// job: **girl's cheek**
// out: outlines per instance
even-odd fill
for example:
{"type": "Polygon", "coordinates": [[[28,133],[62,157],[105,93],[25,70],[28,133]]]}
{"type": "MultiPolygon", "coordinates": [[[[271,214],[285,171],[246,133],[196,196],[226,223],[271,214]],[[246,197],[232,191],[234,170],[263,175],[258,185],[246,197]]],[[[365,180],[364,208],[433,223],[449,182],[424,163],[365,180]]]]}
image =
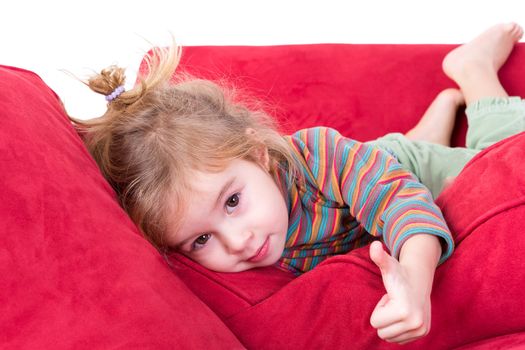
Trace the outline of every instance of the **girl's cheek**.
{"type": "Polygon", "coordinates": [[[222,246],[219,240],[214,237],[212,237],[209,241],[205,248],[203,248],[200,252],[199,250],[200,258],[207,261],[215,261],[221,254],[222,246]]]}

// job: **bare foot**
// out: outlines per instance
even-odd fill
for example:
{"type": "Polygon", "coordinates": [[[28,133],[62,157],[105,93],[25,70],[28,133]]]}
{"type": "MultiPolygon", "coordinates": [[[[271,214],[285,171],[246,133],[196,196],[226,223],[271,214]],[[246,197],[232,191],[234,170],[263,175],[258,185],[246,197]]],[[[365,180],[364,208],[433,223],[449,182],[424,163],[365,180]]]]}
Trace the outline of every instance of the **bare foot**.
{"type": "Polygon", "coordinates": [[[454,126],[458,108],[465,103],[462,93],[457,89],[450,88],[439,93],[428,108],[416,126],[404,135],[411,140],[420,140],[440,144],[446,146],[450,146],[450,140],[454,126]]]}
{"type": "Polygon", "coordinates": [[[459,85],[468,104],[471,100],[486,96],[506,96],[506,93],[499,82],[497,72],[506,61],[512,50],[516,42],[520,40],[523,35],[523,31],[522,27],[515,23],[505,23],[496,25],[490,28],[468,43],[458,47],[450,52],[445,58],[443,62],[443,69],[446,74],[459,85]]]}

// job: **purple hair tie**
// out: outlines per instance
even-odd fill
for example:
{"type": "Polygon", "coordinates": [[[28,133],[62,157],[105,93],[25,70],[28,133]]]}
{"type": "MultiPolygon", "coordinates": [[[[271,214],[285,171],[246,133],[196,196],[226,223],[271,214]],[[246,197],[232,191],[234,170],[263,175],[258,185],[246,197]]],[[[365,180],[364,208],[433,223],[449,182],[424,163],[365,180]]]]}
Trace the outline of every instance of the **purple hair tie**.
{"type": "Polygon", "coordinates": [[[122,85],[118,87],[110,94],[105,96],[106,100],[106,101],[110,102],[117,98],[117,97],[125,91],[125,87],[122,85]]]}

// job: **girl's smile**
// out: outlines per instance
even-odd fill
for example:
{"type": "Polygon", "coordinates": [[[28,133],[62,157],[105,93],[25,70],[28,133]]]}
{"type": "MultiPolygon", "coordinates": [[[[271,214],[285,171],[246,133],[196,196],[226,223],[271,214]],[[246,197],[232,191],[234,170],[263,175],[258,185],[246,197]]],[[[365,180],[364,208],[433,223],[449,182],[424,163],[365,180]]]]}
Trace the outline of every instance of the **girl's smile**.
{"type": "Polygon", "coordinates": [[[254,263],[264,260],[264,259],[267,255],[269,252],[269,246],[270,246],[269,242],[269,238],[267,238],[263,244],[257,251],[248,261],[254,263]]]}

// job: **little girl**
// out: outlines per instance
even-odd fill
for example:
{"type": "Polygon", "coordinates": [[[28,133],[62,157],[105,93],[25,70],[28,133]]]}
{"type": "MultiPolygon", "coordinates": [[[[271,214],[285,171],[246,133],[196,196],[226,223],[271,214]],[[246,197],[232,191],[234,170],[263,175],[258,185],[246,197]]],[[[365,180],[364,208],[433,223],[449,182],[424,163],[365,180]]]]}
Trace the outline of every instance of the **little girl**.
{"type": "Polygon", "coordinates": [[[280,136],[271,117],[262,112],[248,109],[212,82],[173,75],[179,61],[180,50],[174,46],[167,50],[157,49],[149,59],[149,72],[137,86],[128,92],[122,88],[125,78],[123,69],[112,66],[89,80],[89,86],[108,100],[108,111],[100,118],[86,121],[72,120],[85,137],[85,142],[106,177],[118,194],[121,204],[151,243],[161,250],[176,249],[207,268],[222,272],[234,272],[275,264],[299,274],[308,271],[330,256],[346,252],[381,238],[390,253],[385,252],[380,242],[372,242],[369,255],[381,271],[386,291],[370,318],[381,338],[393,342],[404,343],[425,335],[430,328],[430,296],[435,267],[452,253],[454,244],[448,228],[427,187],[437,196],[449,177],[455,177],[472,156],[492,143],[523,130],[523,102],[516,98],[508,98],[496,75],[522,34],[522,28],[515,24],[501,24],[489,29],[473,41],[454,50],[445,59],[443,65],[446,74],[458,84],[461,90],[449,89],[441,93],[431,105],[417,126],[405,135],[393,134],[372,142],[362,143],[344,137],[335,130],[321,127],[301,130],[290,136],[280,136]],[[448,148],[457,107],[466,102],[470,126],[466,148],[448,148]]]}

